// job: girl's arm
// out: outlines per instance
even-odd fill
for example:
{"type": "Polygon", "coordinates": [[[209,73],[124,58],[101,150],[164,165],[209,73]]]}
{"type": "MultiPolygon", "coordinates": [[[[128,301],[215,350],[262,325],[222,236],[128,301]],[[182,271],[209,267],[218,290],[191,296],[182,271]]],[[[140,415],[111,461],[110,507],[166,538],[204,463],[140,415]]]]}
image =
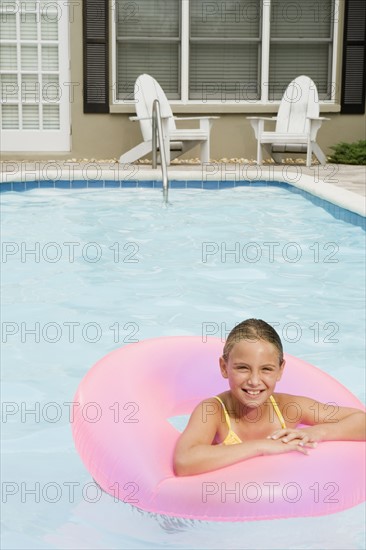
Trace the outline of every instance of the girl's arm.
{"type": "Polygon", "coordinates": [[[193,412],[186,428],[179,438],[175,449],[173,461],[175,474],[181,476],[198,474],[224,467],[258,455],[286,453],[292,451],[297,451],[308,455],[308,451],[295,440],[286,445],[279,441],[264,439],[253,440],[233,445],[217,445],[213,444],[221,419],[221,411],[216,399],[207,399],[199,404],[193,412]]]}
{"type": "Polygon", "coordinates": [[[286,396],[286,404],[293,402],[298,407],[301,412],[301,418],[298,424],[304,424],[310,427],[296,429],[278,430],[272,434],[271,438],[276,439],[280,439],[286,443],[296,439],[300,438],[304,444],[313,441],[349,440],[358,441],[366,440],[366,413],[358,409],[347,407],[340,407],[334,403],[324,404],[306,397],[292,396],[286,396]]]}

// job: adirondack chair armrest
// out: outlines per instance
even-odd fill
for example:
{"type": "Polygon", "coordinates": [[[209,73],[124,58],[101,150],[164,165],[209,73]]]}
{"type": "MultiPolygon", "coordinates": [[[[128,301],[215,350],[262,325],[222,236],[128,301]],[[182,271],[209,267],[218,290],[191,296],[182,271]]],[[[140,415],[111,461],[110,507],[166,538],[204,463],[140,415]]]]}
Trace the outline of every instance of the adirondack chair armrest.
{"type": "Polygon", "coordinates": [[[310,137],[312,141],[316,140],[317,133],[321,126],[323,121],[326,120],[330,120],[329,118],[325,117],[307,117],[307,118],[310,122],[310,137]]]}
{"type": "Polygon", "coordinates": [[[277,117],[257,117],[249,116],[251,117],[246,117],[247,119],[252,120],[265,120],[276,121],[277,119],[277,117]]]}
{"type": "Polygon", "coordinates": [[[175,120],[203,120],[214,119],[218,119],[221,117],[217,116],[196,116],[192,117],[174,117],[175,120]]]}
{"type": "Polygon", "coordinates": [[[201,130],[209,134],[213,123],[213,120],[221,118],[217,116],[194,116],[192,117],[174,117],[175,120],[197,120],[201,123],[199,125],[201,130]]]}
{"type": "MultiPolygon", "coordinates": [[[[132,121],[137,121],[150,120],[153,118],[151,117],[141,117],[133,116],[135,117],[130,117],[128,118],[132,121]]],[[[171,117],[167,116],[163,116],[162,114],[161,118],[163,119],[167,119],[171,117]]]]}
{"type": "Polygon", "coordinates": [[[277,119],[277,117],[245,117],[250,120],[250,123],[254,131],[257,141],[260,137],[264,129],[264,122],[267,121],[275,122],[277,119]]]}

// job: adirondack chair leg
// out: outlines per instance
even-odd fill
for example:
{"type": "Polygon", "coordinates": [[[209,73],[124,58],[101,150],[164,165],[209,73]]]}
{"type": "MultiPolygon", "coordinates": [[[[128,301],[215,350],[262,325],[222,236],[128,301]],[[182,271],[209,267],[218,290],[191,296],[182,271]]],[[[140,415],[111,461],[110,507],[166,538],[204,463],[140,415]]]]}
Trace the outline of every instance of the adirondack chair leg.
{"type": "Polygon", "coordinates": [[[262,145],[259,139],[257,142],[257,164],[260,165],[261,165],[263,160],[262,155],[262,145]]]}
{"type": "Polygon", "coordinates": [[[210,150],[209,137],[206,141],[202,142],[201,141],[200,152],[200,159],[202,164],[210,162],[209,161],[209,152],[210,150]]]}
{"type": "Polygon", "coordinates": [[[130,150],[120,156],[119,163],[124,164],[129,164],[139,159],[143,156],[151,153],[152,149],[152,141],[144,141],[130,150]]]}
{"type": "Polygon", "coordinates": [[[170,166],[171,160],[170,144],[169,133],[169,124],[168,119],[163,119],[162,121],[163,139],[163,143],[165,151],[165,154],[167,166],[170,166]]]}
{"type": "Polygon", "coordinates": [[[210,142],[210,136],[212,124],[213,122],[207,119],[204,119],[200,121],[200,129],[202,129],[207,135],[207,139],[206,141],[202,141],[200,147],[200,159],[202,164],[207,163],[209,162],[210,142]]]}
{"type": "Polygon", "coordinates": [[[255,122],[253,126],[256,135],[257,141],[257,165],[261,165],[263,161],[262,152],[262,147],[261,138],[264,127],[264,121],[260,120],[255,122]]]}
{"type": "Polygon", "coordinates": [[[272,151],[271,150],[270,155],[277,164],[281,164],[282,160],[282,156],[281,153],[275,153],[272,151]]]}
{"type": "Polygon", "coordinates": [[[325,165],[327,160],[326,157],[321,149],[317,143],[313,142],[312,144],[312,148],[315,155],[319,161],[321,165],[325,165]]]}
{"type": "Polygon", "coordinates": [[[280,153],[275,153],[274,154],[273,149],[271,144],[262,144],[262,147],[269,156],[271,158],[278,164],[281,164],[282,158],[282,154],[280,153]]]}
{"type": "Polygon", "coordinates": [[[311,167],[312,161],[312,144],[309,139],[307,146],[306,167],[311,167]]]}
{"type": "Polygon", "coordinates": [[[171,154],[169,140],[165,139],[164,142],[165,152],[166,162],[167,166],[170,166],[171,162],[171,154]]]}

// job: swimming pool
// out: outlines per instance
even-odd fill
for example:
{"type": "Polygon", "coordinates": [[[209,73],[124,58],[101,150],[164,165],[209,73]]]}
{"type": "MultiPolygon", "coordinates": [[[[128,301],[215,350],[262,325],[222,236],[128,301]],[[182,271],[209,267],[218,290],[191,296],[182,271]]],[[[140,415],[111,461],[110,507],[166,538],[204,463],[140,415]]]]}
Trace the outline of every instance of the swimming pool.
{"type": "Polygon", "coordinates": [[[187,521],[146,514],[98,492],[75,451],[69,423],[70,403],[83,374],[108,351],[135,340],[164,335],[206,335],[223,336],[240,320],[253,316],[266,319],[278,330],[287,352],[298,356],[330,373],[365,402],[362,384],[364,373],[365,293],[364,230],[338,218],[303,197],[280,187],[264,186],[216,190],[184,189],[170,190],[171,207],[163,208],[160,192],[155,189],[35,189],[25,193],[5,193],[2,197],[3,234],[2,263],[3,304],[2,319],[3,359],[3,473],[3,548],[223,548],[364,548],[364,505],[325,517],[232,524],[187,521]]]}

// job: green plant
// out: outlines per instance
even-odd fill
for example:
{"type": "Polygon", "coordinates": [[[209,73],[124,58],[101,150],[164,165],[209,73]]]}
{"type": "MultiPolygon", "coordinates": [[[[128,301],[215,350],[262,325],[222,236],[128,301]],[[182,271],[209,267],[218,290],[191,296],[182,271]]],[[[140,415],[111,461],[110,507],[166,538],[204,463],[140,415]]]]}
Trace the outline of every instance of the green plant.
{"type": "Polygon", "coordinates": [[[366,165],[366,140],[361,140],[356,142],[350,143],[341,142],[335,145],[330,147],[335,152],[329,157],[328,161],[332,163],[346,164],[355,165],[366,165]]]}

